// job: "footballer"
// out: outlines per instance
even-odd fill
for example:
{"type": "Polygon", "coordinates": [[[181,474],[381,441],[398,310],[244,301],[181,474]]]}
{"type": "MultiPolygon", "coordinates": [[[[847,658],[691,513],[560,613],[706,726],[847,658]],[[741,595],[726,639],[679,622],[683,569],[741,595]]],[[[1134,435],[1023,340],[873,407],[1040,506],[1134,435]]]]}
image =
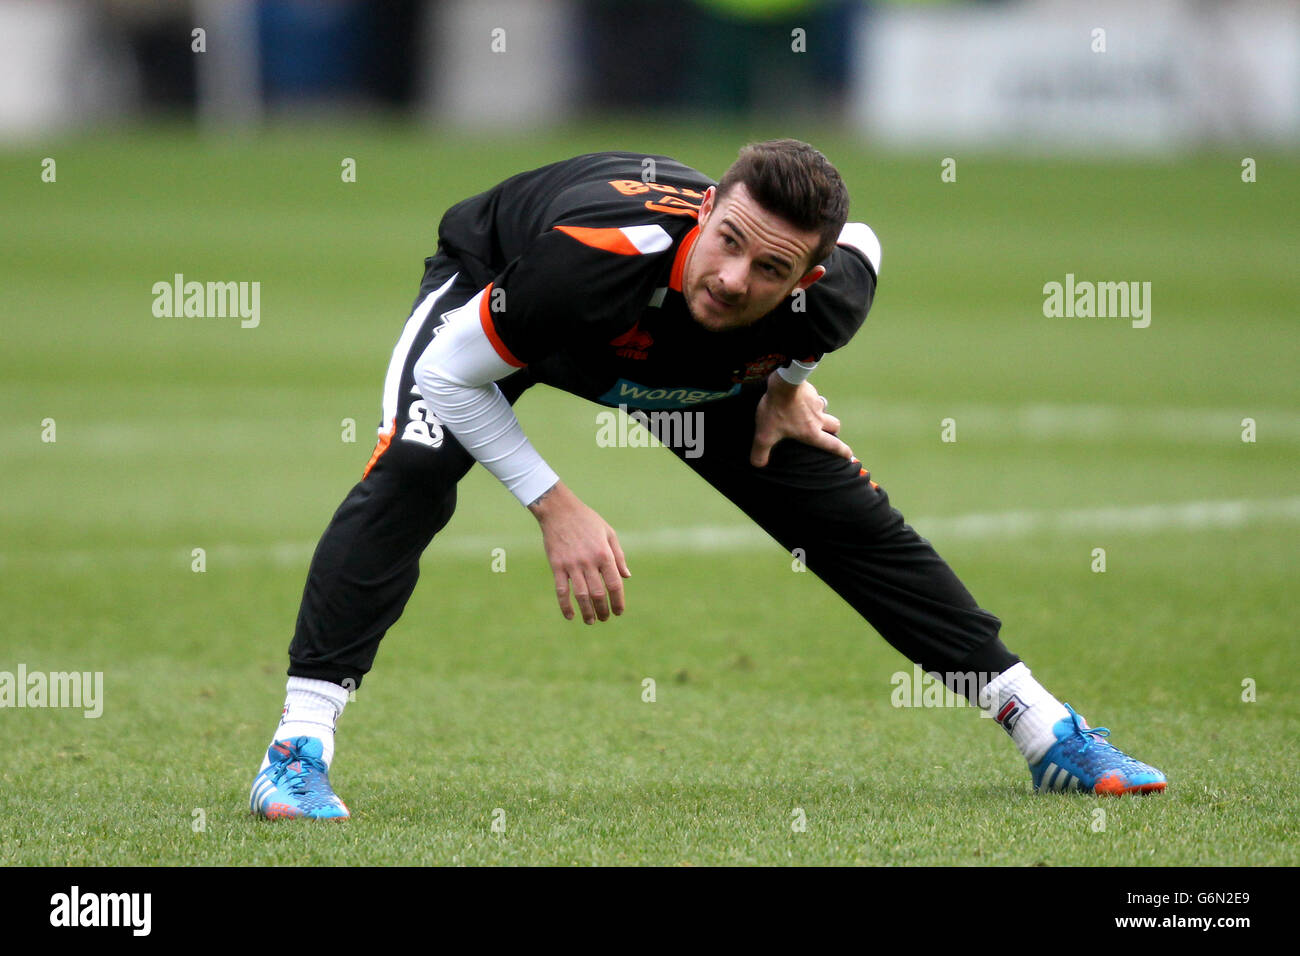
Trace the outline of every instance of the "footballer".
{"type": "Polygon", "coordinates": [[[511,405],[529,388],[542,383],[610,408],[699,413],[709,439],[701,450],[673,452],[787,549],[802,548],[803,562],[907,658],[952,686],[953,675],[990,675],[966,691],[1008,734],[1028,764],[1034,790],[1125,794],[1164,790],[1163,773],[1124,754],[1046,690],[999,638],[1000,620],[980,606],[930,544],[911,528],[839,436],[841,426],[808,378],[818,363],[851,340],[872,305],[882,248],[868,225],[849,221],[847,187],[826,157],[805,142],[780,139],[746,146],[719,182],[671,158],[622,152],[591,153],[522,173],[446,211],[413,308],[394,350],[385,378],[378,441],[361,477],[335,513],[313,554],[289,651],[288,683],[281,720],[251,788],[250,807],[261,818],[345,819],[350,813],[329,780],[337,720],[414,590],[420,556],[454,513],[457,483],[478,461],[537,519],[562,615],[592,624],[623,613],[628,565],[616,532],[550,468],[525,435],[511,405]]]}

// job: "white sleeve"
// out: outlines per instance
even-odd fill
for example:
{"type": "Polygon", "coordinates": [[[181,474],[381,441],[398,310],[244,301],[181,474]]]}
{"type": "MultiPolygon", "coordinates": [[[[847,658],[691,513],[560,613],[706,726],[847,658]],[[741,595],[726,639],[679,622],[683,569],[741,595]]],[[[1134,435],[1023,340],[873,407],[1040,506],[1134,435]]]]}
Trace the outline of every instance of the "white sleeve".
{"type": "Polygon", "coordinates": [[[848,222],[843,228],[836,244],[848,245],[862,254],[868,261],[874,274],[879,277],[881,258],[881,245],[873,230],[864,223],[856,222],[848,222]]]}
{"type": "Polygon", "coordinates": [[[789,365],[777,369],[778,375],[789,384],[797,386],[807,380],[818,363],[814,362],[805,362],[792,359],[789,365]]]}
{"type": "Polygon", "coordinates": [[[518,370],[499,355],[483,329],[479,314],[482,291],[463,306],[450,312],[414,367],[415,382],[430,410],[476,460],[495,476],[526,506],[538,498],[560,480],[526,438],[509,403],[494,382],[518,370]]]}

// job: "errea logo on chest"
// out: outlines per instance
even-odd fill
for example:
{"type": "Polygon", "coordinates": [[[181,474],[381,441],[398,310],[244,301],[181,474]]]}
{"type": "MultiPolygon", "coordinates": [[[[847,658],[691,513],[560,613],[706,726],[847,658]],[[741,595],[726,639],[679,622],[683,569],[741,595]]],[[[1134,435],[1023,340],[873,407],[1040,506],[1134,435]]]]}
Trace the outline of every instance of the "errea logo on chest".
{"type": "Polygon", "coordinates": [[[615,346],[615,354],[621,358],[637,360],[645,360],[649,358],[648,350],[654,343],[653,337],[647,332],[641,330],[638,323],[626,332],[610,341],[610,345],[615,346]]]}

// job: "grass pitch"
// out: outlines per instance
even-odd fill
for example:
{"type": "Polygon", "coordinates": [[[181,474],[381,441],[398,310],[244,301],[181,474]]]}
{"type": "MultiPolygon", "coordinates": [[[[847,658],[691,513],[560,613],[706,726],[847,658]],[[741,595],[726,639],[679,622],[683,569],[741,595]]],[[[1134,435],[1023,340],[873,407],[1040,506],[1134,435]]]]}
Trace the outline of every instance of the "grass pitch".
{"type": "Polygon", "coordinates": [[[371,127],[291,130],[224,144],[169,130],[45,143],[0,155],[0,277],[5,292],[0,411],[5,495],[0,496],[0,670],[103,672],[103,716],[90,720],[74,709],[0,708],[0,864],[56,864],[1295,864],[1296,602],[1299,437],[1294,223],[1300,168],[1290,158],[1258,154],[1259,182],[1241,183],[1239,157],[1186,157],[1167,162],[1077,163],[958,156],[958,182],[940,182],[940,156],[884,156],[813,129],[572,128],[535,141],[474,140],[371,127]],[[445,206],[510,174],[578,151],[617,147],[672,154],[718,176],[745,139],[805,136],[835,159],[884,248],[880,295],[862,333],[815,374],[854,449],[917,529],[931,539],[1046,685],[1171,779],[1165,795],[1116,801],[1031,794],[1026,768],[1000,730],[968,709],[894,708],[891,676],[911,667],[836,597],[663,450],[597,448],[594,406],[538,388],[518,405],[525,429],[567,482],[621,532],[633,572],[625,617],[590,629],[559,617],[534,520],[482,471],[462,482],[458,516],[425,556],[420,587],[341,724],[333,780],[355,815],[345,825],[266,825],[248,817],[246,793],[282,702],[286,649],[312,545],[369,456],[384,371],[445,206]],[[261,324],[243,330],[237,318],[155,318],[151,286],[180,272],[188,279],[261,282],[261,324]],[[1151,320],[1045,318],[1042,286],[1070,274],[1082,280],[1152,282],[1151,320]],[[57,181],[41,182],[42,158],[56,159],[57,181]],[[340,179],[343,158],[357,160],[357,182],[340,179]],[[506,573],[492,571],[492,549],[505,549],[506,573]]]}

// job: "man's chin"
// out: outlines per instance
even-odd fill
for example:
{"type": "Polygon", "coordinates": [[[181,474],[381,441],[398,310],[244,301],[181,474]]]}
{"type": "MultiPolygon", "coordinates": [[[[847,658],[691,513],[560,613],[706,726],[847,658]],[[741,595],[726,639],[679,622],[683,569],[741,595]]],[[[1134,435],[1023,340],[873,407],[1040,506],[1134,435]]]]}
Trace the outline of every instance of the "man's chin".
{"type": "Polygon", "coordinates": [[[710,301],[709,307],[701,308],[692,305],[689,309],[692,318],[700,325],[710,331],[725,331],[733,329],[744,323],[738,321],[740,310],[736,308],[718,310],[710,301]]]}

